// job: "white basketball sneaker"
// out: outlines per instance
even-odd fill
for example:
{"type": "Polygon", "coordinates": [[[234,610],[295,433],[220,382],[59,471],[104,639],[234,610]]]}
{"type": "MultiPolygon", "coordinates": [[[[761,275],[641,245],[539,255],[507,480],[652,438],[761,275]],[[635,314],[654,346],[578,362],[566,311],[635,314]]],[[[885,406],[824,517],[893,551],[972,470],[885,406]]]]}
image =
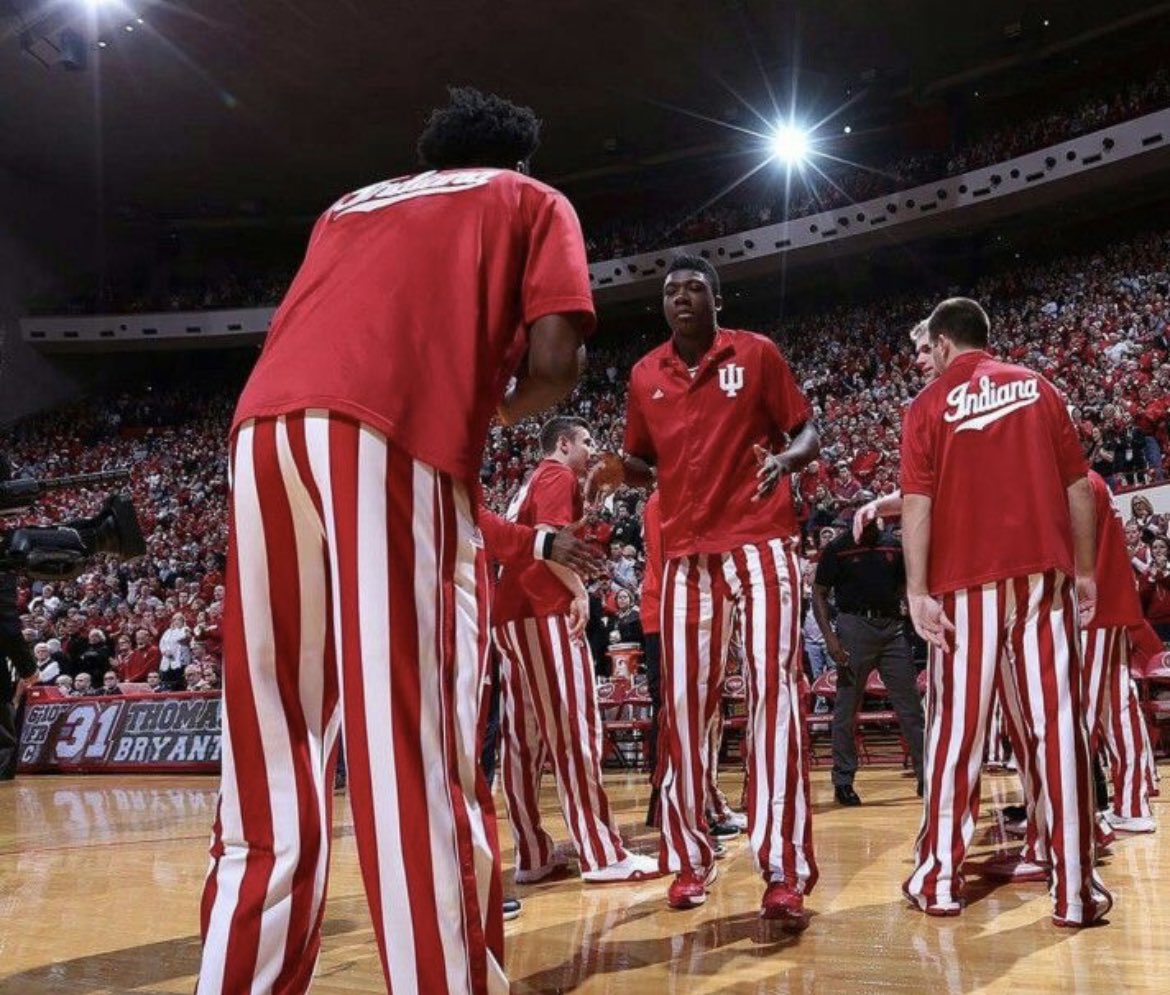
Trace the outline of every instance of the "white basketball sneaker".
{"type": "Polygon", "coordinates": [[[582,873],[582,879],[587,883],[601,884],[606,883],[639,882],[654,879],[662,875],[657,858],[634,853],[628,853],[622,860],[602,868],[582,873]]]}
{"type": "Polygon", "coordinates": [[[1123,832],[1136,834],[1153,833],[1156,829],[1155,820],[1151,817],[1126,817],[1117,815],[1111,812],[1106,812],[1105,818],[1113,829],[1123,832]]]}

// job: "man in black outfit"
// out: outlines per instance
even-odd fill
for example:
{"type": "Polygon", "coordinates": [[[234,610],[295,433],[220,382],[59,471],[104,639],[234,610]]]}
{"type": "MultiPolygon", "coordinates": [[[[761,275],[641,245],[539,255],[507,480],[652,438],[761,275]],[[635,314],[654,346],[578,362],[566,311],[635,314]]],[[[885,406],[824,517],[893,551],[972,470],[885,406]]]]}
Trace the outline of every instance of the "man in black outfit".
{"type": "Polygon", "coordinates": [[[816,618],[825,637],[827,653],[837,665],[838,689],[833,715],[833,781],[836,799],[841,805],[855,806],[862,803],[853,786],[857,763],[854,733],[856,717],[870,672],[876,667],[885,685],[909,749],[918,782],[918,794],[922,794],[923,710],[916,688],[916,675],[909,649],[901,607],[905,583],[905,567],[900,543],[890,531],[881,531],[875,521],[866,526],[858,543],[848,528],[822,550],[814,582],[812,602],[816,618]],[[834,592],[838,611],[835,629],[831,624],[828,597],[834,592]]]}

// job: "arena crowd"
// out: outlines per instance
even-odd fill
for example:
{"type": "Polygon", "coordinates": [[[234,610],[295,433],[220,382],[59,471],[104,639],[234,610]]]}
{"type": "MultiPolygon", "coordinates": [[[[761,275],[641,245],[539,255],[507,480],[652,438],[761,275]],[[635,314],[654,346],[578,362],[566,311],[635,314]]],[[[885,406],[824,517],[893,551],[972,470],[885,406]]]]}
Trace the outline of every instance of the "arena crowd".
{"type": "MultiPolygon", "coordinates": [[[[8,448],[20,474],[37,478],[123,466],[133,469],[130,488],[142,518],[150,555],[124,565],[104,558],[73,584],[23,584],[20,595],[26,637],[43,663],[42,681],[72,680],[74,693],[102,693],[111,671],[118,682],[148,680],[168,688],[214,687],[218,680],[226,524],[226,435],[235,395],[232,385],[210,393],[204,386],[126,394],[54,412],[21,425],[8,448]]],[[[1087,254],[991,276],[970,291],[990,306],[996,351],[1044,372],[1067,395],[1093,465],[1118,490],[1165,479],[1170,451],[1170,278],[1170,232],[1158,231],[1087,254]]],[[[760,329],[778,338],[816,412],[823,443],[822,457],[802,474],[796,488],[809,560],[863,497],[896,490],[901,411],[920,386],[907,334],[935,302],[925,297],[903,297],[852,309],[828,310],[760,329]]],[[[609,551],[609,577],[592,585],[593,613],[588,634],[599,662],[611,643],[641,641],[638,601],[642,572],[641,493],[621,492],[588,523],[589,534],[609,551]]],[[[603,340],[591,350],[590,366],[564,411],[585,417],[603,448],[621,448],[626,380],[631,365],[665,333],[655,316],[642,334],[617,344],[603,340]]],[[[1139,495],[1126,502],[1127,536],[1148,617],[1164,640],[1170,638],[1170,573],[1168,523],[1139,495]]],[[[481,474],[485,503],[502,512],[538,459],[538,423],[492,427],[481,474]]],[[[25,519],[40,524],[95,511],[102,492],[57,491],[47,495],[25,519]]]]}

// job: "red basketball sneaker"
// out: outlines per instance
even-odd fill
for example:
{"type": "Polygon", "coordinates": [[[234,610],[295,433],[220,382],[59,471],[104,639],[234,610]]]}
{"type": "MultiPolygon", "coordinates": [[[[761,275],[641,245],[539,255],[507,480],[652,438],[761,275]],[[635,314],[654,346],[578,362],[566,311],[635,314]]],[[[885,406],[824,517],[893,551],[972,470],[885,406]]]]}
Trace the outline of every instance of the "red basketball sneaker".
{"type": "Polygon", "coordinates": [[[760,918],[778,921],[783,929],[793,932],[800,932],[807,928],[810,922],[809,914],[803,907],[803,896],[793,890],[783,882],[777,881],[768,884],[761,903],[760,918]]]}
{"type": "Polygon", "coordinates": [[[707,892],[717,876],[717,867],[713,864],[705,872],[700,869],[687,869],[679,873],[668,889],[667,899],[670,907],[677,909],[688,909],[697,907],[706,901],[707,892]]]}

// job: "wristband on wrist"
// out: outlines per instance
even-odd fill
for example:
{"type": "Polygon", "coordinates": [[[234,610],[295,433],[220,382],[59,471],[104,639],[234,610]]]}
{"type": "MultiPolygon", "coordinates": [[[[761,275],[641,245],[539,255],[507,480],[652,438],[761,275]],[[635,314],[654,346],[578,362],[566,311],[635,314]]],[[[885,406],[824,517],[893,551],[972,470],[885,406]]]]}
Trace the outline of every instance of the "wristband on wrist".
{"type": "Polygon", "coordinates": [[[534,551],[536,559],[543,560],[548,560],[552,558],[553,545],[555,541],[556,532],[545,529],[537,531],[534,551]]]}

